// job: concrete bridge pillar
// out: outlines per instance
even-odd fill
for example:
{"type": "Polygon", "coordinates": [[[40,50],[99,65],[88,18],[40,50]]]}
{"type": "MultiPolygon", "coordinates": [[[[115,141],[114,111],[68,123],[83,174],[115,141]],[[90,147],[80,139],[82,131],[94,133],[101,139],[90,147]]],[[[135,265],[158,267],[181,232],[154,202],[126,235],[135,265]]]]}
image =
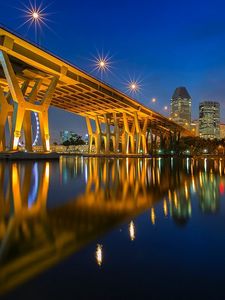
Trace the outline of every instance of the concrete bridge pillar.
{"type": "Polygon", "coordinates": [[[124,133],[123,131],[122,138],[122,145],[123,153],[126,154],[135,153],[135,143],[134,139],[135,131],[135,121],[132,125],[131,128],[129,127],[127,115],[126,113],[124,113],[123,112],[124,133]]]}
{"type": "Polygon", "coordinates": [[[113,117],[114,129],[112,136],[113,146],[114,153],[117,153],[119,149],[120,132],[120,130],[117,117],[116,113],[113,113],[113,117]]]}
{"type": "Polygon", "coordinates": [[[92,147],[93,143],[94,143],[96,151],[96,154],[98,154],[100,153],[101,145],[101,129],[100,122],[98,116],[95,117],[96,130],[97,131],[93,132],[93,127],[92,129],[91,121],[89,117],[86,117],[86,122],[88,131],[89,139],[89,143],[88,152],[91,153],[92,149],[92,147]]]}
{"type": "Polygon", "coordinates": [[[103,136],[104,139],[105,153],[107,153],[107,155],[110,151],[110,139],[111,135],[110,128],[110,118],[106,115],[108,114],[104,114],[105,130],[105,132],[103,136]]]}
{"type": "MultiPolygon", "coordinates": [[[[24,129],[26,141],[26,146],[29,151],[33,150],[32,149],[32,138],[31,123],[30,112],[33,111],[38,113],[40,118],[40,124],[42,135],[42,142],[44,151],[50,151],[50,140],[48,122],[48,110],[58,81],[58,77],[54,76],[49,80],[50,82],[44,94],[43,98],[40,102],[40,104],[33,103],[37,100],[38,89],[40,88],[40,83],[33,86],[31,93],[26,96],[26,93],[29,83],[28,81],[24,81],[21,88],[12,66],[9,58],[6,52],[0,50],[0,62],[2,66],[4,74],[8,84],[11,97],[12,97],[12,120],[11,135],[10,150],[17,150],[21,133],[22,126],[24,126],[24,129]]],[[[4,119],[5,121],[5,115],[7,115],[8,107],[4,104],[4,119]]],[[[2,99],[3,99],[4,93],[0,97],[2,99]]],[[[1,133],[0,134],[0,140],[2,140],[1,133]]],[[[1,99],[1,103],[5,102],[1,99]]]]}
{"type": "Polygon", "coordinates": [[[5,131],[5,127],[8,120],[9,115],[12,115],[13,111],[13,107],[9,103],[7,100],[7,98],[4,94],[4,92],[0,85],[0,151],[5,151],[6,147],[5,131]]]}
{"type": "Polygon", "coordinates": [[[136,153],[140,153],[141,151],[141,149],[144,154],[147,154],[147,134],[148,118],[145,119],[144,122],[142,130],[138,119],[138,117],[137,112],[134,113],[134,118],[136,130],[136,153]]]}
{"type": "Polygon", "coordinates": [[[170,135],[170,149],[174,151],[177,151],[178,149],[180,138],[180,132],[178,131],[173,131],[175,132],[171,132],[170,135]]]}

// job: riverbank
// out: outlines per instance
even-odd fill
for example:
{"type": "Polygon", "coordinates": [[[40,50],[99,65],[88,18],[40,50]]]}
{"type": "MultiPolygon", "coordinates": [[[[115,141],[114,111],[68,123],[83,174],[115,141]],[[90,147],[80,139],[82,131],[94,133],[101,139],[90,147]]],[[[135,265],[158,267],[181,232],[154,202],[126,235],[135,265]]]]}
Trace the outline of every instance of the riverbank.
{"type": "Polygon", "coordinates": [[[47,153],[26,152],[17,151],[13,151],[11,152],[4,152],[0,153],[0,160],[59,160],[60,154],[58,153],[53,152],[47,153]]]}

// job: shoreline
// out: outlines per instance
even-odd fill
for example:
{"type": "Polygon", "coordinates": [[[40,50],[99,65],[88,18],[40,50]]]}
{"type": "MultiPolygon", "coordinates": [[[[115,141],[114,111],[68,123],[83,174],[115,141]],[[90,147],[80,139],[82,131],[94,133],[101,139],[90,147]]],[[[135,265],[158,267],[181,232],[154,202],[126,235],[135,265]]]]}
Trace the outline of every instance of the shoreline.
{"type": "Polygon", "coordinates": [[[202,159],[208,158],[209,159],[225,159],[225,155],[217,154],[218,155],[212,154],[193,155],[161,154],[127,154],[117,153],[119,154],[111,153],[107,154],[101,153],[102,154],[86,153],[67,153],[51,152],[47,153],[31,152],[26,152],[17,151],[13,152],[4,152],[0,153],[0,160],[17,160],[21,161],[28,160],[58,160],[62,157],[73,157],[98,158],[143,158],[143,159],[147,158],[151,159],[152,158],[170,158],[181,159],[185,158],[202,159]]]}

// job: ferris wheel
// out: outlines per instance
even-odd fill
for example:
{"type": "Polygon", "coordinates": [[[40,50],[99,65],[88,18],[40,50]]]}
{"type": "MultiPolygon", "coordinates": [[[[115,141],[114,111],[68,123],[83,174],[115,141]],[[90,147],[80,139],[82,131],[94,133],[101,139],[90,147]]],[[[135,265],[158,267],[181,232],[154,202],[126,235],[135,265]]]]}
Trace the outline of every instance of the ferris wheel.
{"type": "MultiPolygon", "coordinates": [[[[36,146],[38,142],[40,135],[40,125],[38,115],[39,114],[35,112],[33,113],[34,115],[34,125],[35,123],[34,127],[33,125],[35,134],[34,137],[34,142],[33,140],[32,146],[36,146]]],[[[22,147],[23,147],[24,143],[25,145],[24,141],[24,137],[21,137],[20,141],[19,142],[19,146],[22,147]]]]}
{"type": "Polygon", "coordinates": [[[37,145],[39,139],[40,131],[40,125],[38,115],[38,113],[34,112],[36,126],[35,137],[34,141],[32,145],[35,146],[37,145]]]}

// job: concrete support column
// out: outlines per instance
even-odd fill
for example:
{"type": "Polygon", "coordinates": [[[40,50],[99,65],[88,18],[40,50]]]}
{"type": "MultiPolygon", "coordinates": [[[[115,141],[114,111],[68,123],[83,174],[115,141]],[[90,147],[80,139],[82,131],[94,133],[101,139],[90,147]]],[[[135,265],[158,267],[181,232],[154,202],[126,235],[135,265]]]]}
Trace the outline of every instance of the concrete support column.
{"type": "Polygon", "coordinates": [[[127,150],[128,136],[127,132],[124,130],[121,136],[122,149],[122,153],[125,154],[127,154],[127,150]]]}
{"type": "Polygon", "coordinates": [[[40,129],[42,141],[43,148],[44,152],[46,152],[50,151],[50,139],[49,130],[48,113],[48,109],[47,111],[43,111],[38,113],[40,125],[40,129]]]}
{"type": "Polygon", "coordinates": [[[178,132],[174,131],[176,132],[170,133],[170,149],[174,151],[178,150],[178,147],[180,139],[180,132],[178,132]]]}
{"type": "Polygon", "coordinates": [[[98,154],[100,153],[101,145],[101,128],[99,120],[99,119],[96,115],[95,119],[96,127],[96,131],[94,134],[92,127],[91,122],[89,117],[86,117],[86,121],[88,132],[89,139],[89,143],[88,150],[90,154],[92,147],[93,143],[95,143],[96,153],[98,154]]]}
{"type": "Polygon", "coordinates": [[[24,117],[25,111],[24,107],[22,104],[15,102],[14,103],[13,115],[12,122],[12,128],[11,141],[10,146],[11,150],[17,150],[19,142],[19,139],[21,135],[21,131],[24,117]]]}
{"type": "Polygon", "coordinates": [[[113,113],[114,130],[112,137],[113,145],[113,149],[115,153],[117,153],[119,149],[119,144],[120,134],[120,130],[117,118],[116,113],[113,113]]]}
{"type": "Polygon", "coordinates": [[[127,114],[125,113],[123,113],[124,131],[122,135],[122,146],[123,152],[124,154],[135,153],[135,145],[134,141],[135,127],[135,121],[133,124],[130,130],[127,117],[127,114]]]}
{"type": "Polygon", "coordinates": [[[31,119],[31,115],[30,111],[26,111],[24,117],[23,126],[25,138],[26,149],[29,151],[32,151],[32,128],[31,119]]]}
{"type": "Polygon", "coordinates": [[[101,137],[102,137],[101,133],[101,129],[100,122],[98,116],[95,117],[96,129],[96,135],[95,139],[96,153],[99,154],[100,154],[101,146],[101,137]]]}
{"type": "Polygon", "coordinates": [[[30,152],[32,149],[32,139],[31,122],[30,111],[38,112],[40,119],[40,125],[42,136],[42,140],[44,151],[50,151],[50,141],[48,119],[48,110],[54,93],[58,82],[58,77],[54,75],[50,81],[48,87],[39,106],[35,104],[36,98],[38,94],[38,90],[41,84],[41,80],[36,80],[31,92],[28,97],[25,98],[27,89],[29,85],[29,81],[24,81],[21,88],[12,66],[9,58],[6,52],[0,50],[0,62],[2,66],[9,88],[13,103],[13,111],[11,137],[11,150],[15,150],[18,148],[19,138],[20,138],[22,125],[24,126],[24,130],[26,142],[26,147],[30,152]]]}
{"type": "Polygon", "coordinates": [[[141,130],[140,124],[138,118],[137,111],[136,113],[135,111],[134,116],[136,131],[136,152],[138,153],[142,152],[140,151],[142,150],[144,154],[147,154],[147,131],[148,119],[147,117],[144,121],[143,127],[141,130]]]}
{"type": "Polygon", "coordinates": [[[104,114],[105,128],[104,141],[105,149],[105,153],[109,153],[110,151],[110,121],[106,114],[104,114]]]}
{"type": "Polygon", "coordinates": [[[13,110],[12,106],[8,103],[7,99],[4,94],[3,90],[0,85],[0,151],[5,151],[6,147],[5,130],[5,125],[6,125],[9,114],[11,114],[13,110]]]}

